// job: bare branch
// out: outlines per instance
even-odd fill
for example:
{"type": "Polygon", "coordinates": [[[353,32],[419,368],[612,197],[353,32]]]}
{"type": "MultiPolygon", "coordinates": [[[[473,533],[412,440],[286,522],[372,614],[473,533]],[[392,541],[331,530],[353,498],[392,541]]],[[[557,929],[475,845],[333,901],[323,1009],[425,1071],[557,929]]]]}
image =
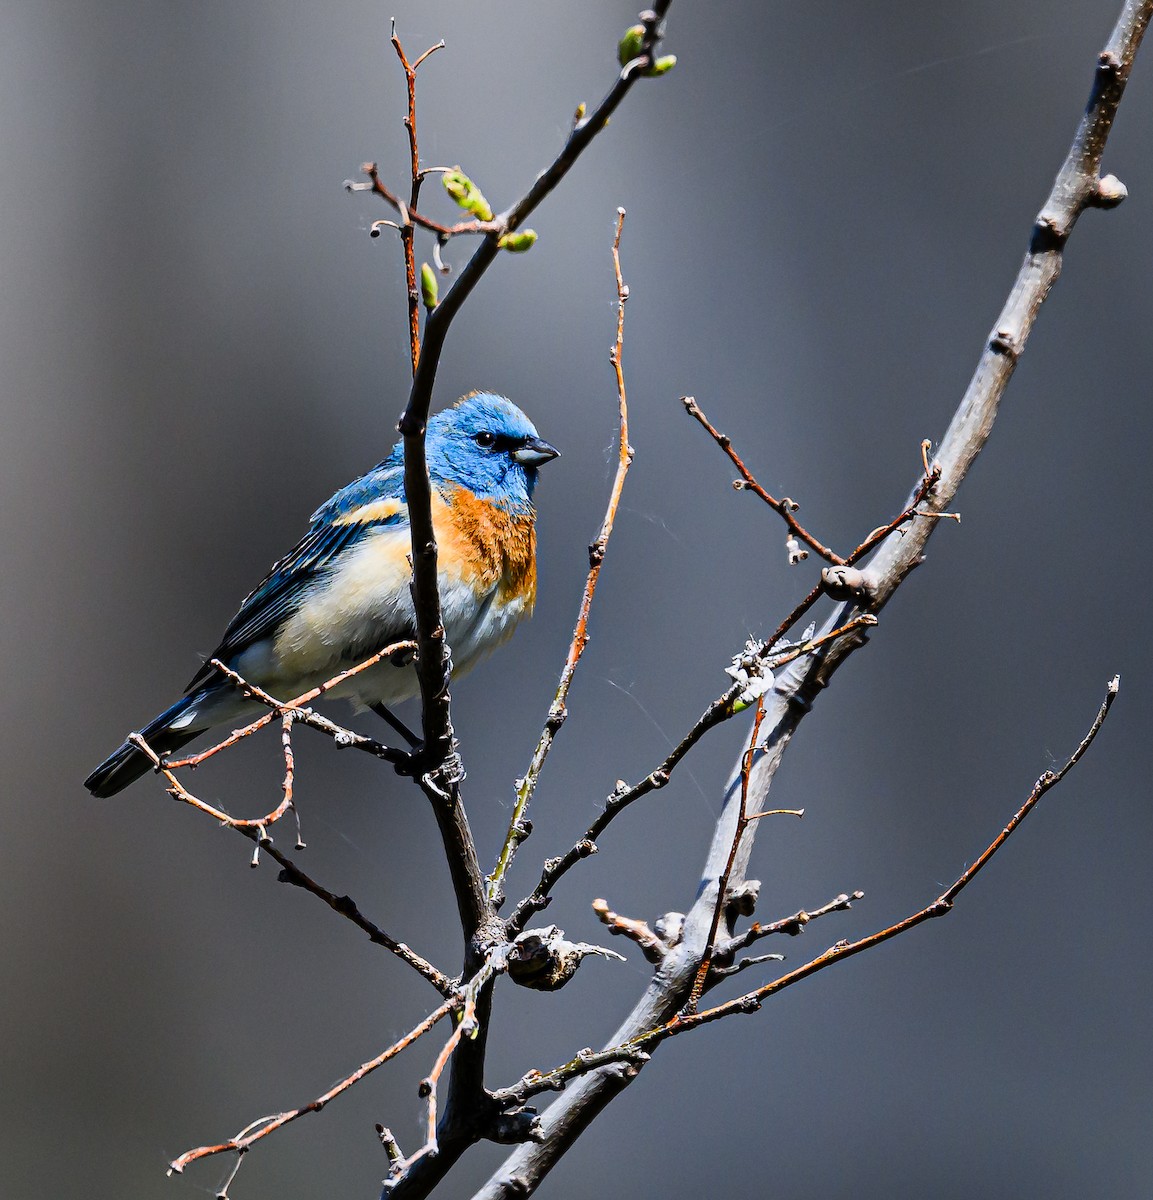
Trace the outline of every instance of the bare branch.
{"type": "MultiPolygon", "coordinates": [[[[838,962],[872,948],[931,919],[949,912],[961,891],[970,884],[1047,792],[1062,780],[1087,751],[1101,729],[1119,689],[1119,680],[1116,676],[1107,687],[1106,696],[1092,724],[1075,751],[1057,772],[1046,771],[1036,782],[1028,797],[1005,827],[974,862],[934,902],[894,925],[854,942],[839,942],[801,967],[761,987],[705,1011],[694,1012],[687,1008],[658,1026],[598,1052],[583,1051],[572,1060],[548,1072],[531,1071],[516,1084],[493,1095],[522,1102],[530,1096],[548,1090],[562,1090],[568,1082],[607,1065],[631,1064],[634,1075],[661,1042],[728,1016],[759,1011],[765,999],[838,962]]],[[[848,907],[848,897],[839,897],[825,908],[829,911],[848,907]]],[[[477,1196],[497,1196],[495,1176],[477,1196]]],[[[741,963],[736,970],[778,956],[767,955],[741,963]]],[[[534,1147],[521,1154],[534,1156],[545,1152],[534,1147]]],[[[553,1111],[545,1114],[546,1137],[553,1111]]]]}
{"type": "MultiPolygon", "coordinates": [[[[304,872],[266,839],[259,842],[259,849],[273,858],[281,868],[278,878],[280,882],[299,887],[320,899],[341,916],[349,920],[366,934],[373,943],[383,946],[418,972],[443,996],[455,994],[455,983],[405,943],[397,941],[363,915],[351,897],[330,892],[304,872]]],[[[249,836],[256,840],[257,836],[249,831],[249,836]]]]}
{"type": "MultiPolygon", "coordinates": [[[[269,706],[273,711],[235,731],[222,741],[197,754],[178,760],[166,760],[165,765],[173,771],[187,767],[195,768],[203,762],[263,728],[280,715],[291,712],[295,718],[310,724],[302,715],[302,707],[348,679],[375,665],[383,659],[415,649],[415,642],[400,641],[385,647],[362,662],[289,701],[279,702],[215,659],[211,664],[251,697],[269,706]]],[[[383,757],[378,751],[388,749],[370,739],[362,738],[327,721],[322,730],[337,738],[340,744],[355,745],[383,757]]]]}
{"type": "Polygon", "coordinates": [[[180,1174],[190,1163],[206,1157],[229,1152],[242,1156],[256,1143],[282,1127],[307,1114],[319,1112],[332,1100],[397,1055],[426,1033],[445,1016],[461,1007],[463,1000],[458,997],[450,997],[402,1038],[373,1059],[366,1062],[318,1098],[299,1108],[263,1117],[251,1123],[233,1137],[219,1144],[203,1146],[183,1153],[169,1164],[168,1174],[180,1174]]]}
{"type": "Polygon", "coordinates": [[[619,207],[612,252],[618,301],[616,338],[610,357],[616,377],[618,404],[618,461],[605,514],[599,533],[589,547],[589,568],[567,657],[545,724],[524,777],[518,781],[516,799],[504,844],[497,864],[488,881],[488,895],[498,907],[503,897],[503,881],[521,841],[529,835],[524,815],[556,735],[567,717],[567,698],[575,672],[589,640],[588,623],[593,599],[615,520],[626,477],[635,453],[629,442],[627,399],[623,368],[624,310],[630,292],[622,277],[619,253],[625,210],[619,207]]]}
{"type": "MultiPolygon", "coordinates": [[[[1038,220],[1017,280],[937,456],[942,476],[925,501],[929,512],[944,512],[989,435],[1002,395],[1040,306],[1059,273],[1064,243],[1084,208],[1117,203],[1122,190],[1110,180],[1099,180],[1100,159],[1138,49],[1153,11],[1153,0],[1125,0],[1118,22],[1099,61],[1089,101],[1070,151],[1038,220]]],[[[612,1040],[625,1045],[671,1018],[690,991],[711,921],[716,884],[731,847],[737,804],[731,787],[706,865],[699,898],[686,919],[682,941],[662,963],[646,991],[612,1040]]],[[[476,1195],[487,1200],[530,1194],[578,1136],[631,1080],[619,1070],[608,1068],[586,1075],[550,1107],[542,1119],[543,1142],[516,1150],[476,1195]]],[[[789,670],[777,681],[767,713],[765,751],[752,771],[749,811],[765,809],[768,790],[792,734],[835,669],[865,638],[839,639],[814,661],[789,670]]],[[[867,609],[876,612],[920,560],[923,546],[939,522],[921,519],[886,539],[869,569],[867,609]]],[[[747,828],[733,872],[733,880],[742,878],[756,823],[747,828]]],[[[826,628],[836,628],[854,615],[852,601],[827,621],[826,628]]],[[[812,593],[800,606],[804,612],[816,601],[812,593]]]]}
{"type": "Polygon", "coordinates": [[[824,545],[798,522],[793,514],[799,506],[789,498],[779,499],[772,496],[760,485],[732,445],[732,440],[711,424],[693,396],[685,396],[680,399],[687,412],[697,420],[729,458],[740,473],[742,489],[753,492],[782,517],[791,533],[809,546],[820,557],[833,564],[843,564],[845,560],[824,545]]]}
{"type": "MultiPolygon", "coordinates": [[[[603,810],[578,841],[562,856],[546,860],[537,885],[532,893],[520,901],[506,923],[511,932],[518,932],[534,914],[547,906],[551,889],[575,864],[597,851],[596,840],[618,815],[637,800],[667,785],[674,770],[706,733],[746,709],[752,701],[742,698],[745,686],[739,681],[711,703],[660,765],[634,786],[621,781],[607,798],[603,810]]],[[[816,638],[808,638],[796,645],[772,651],[770,643],[760,647],[759,655],[770,669],[775,669],[815,652],[839,638],[856,636],[876,623],[871,614],[856,614],[844,625],[830,630],[816,638]]]]}
{"type": "Polygon", "coordinates": [[[644,921],[625,917],[611,910],[605,899],[595,899],[592,903],[592,907],[599,920],[615,935],[624,936],[637,944],[648,961],[658,964],[669,951],[668,945],[644,921]]]}
{"type": "MultiPolygon", "coordinates": [[[[424,52],[414,63],[410,63],[395,30],[394,20],[390,41],[396,52],[405,75],[407,90],[407,112],[404,122],[409,138],[411,186],[407,208],[409,219],[400,226],[401,239],[404,257],[408,306],[411,367],[415,375],[420,353],[420,297],[416,276],[413,215],[415,213],[424,176],[420,167],[416,123],[416,72],[420,65],[435,51],[444,47],[444,42],[440,41],[424,52]]],[[[370,173],[375,187],[383,187],[374,168],[370,173]]]]}
{"type": "Polygon", "coordinates": [[[845,911],[851,908],[853,902],[864,897],[864,892],[857,890],[850,894],[844,892],[815,910],[799,910],[790,916],[770,923],[763,924],[755,922],[741,934],[736,936],[717,948],[714,959],[722,962],[733,957],[739,951],[766,937],[781,934],[795,937],[803,933],[812,921],[834,912],[845,911]]]}

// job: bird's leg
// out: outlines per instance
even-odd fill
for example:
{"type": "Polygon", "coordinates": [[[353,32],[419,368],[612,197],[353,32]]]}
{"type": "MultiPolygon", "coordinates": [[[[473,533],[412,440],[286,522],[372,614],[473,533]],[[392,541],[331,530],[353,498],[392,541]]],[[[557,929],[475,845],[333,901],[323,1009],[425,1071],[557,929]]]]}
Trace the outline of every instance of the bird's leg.
{"type": "Polygon", "coordinates": [[[382,703],[371,704],[370,709],[379,716],[396,732],[407,742],[410,748],[415,749],[421,745],[421,740],[406,724],[393,714],[389,708],[382,703]]]}

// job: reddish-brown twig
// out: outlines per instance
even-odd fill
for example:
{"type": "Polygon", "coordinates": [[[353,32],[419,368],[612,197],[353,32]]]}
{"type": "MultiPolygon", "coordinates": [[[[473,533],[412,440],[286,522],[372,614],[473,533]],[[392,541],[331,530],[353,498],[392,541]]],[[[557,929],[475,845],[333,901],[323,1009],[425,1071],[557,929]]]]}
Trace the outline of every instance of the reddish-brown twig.
{"type": "Polygon", "coordinates": [[[398,226],[402,231],[406,225],[419,226],[437,235],[439,241],[443,242],[460,235],[504,233],[508,226],[498,218],[491,221],[468,220],[449,225],[439,222],[408,206],[381,178],[377,163],[365,162],[360,169],[371,181],[367,184],[346,183],[348,190],[370,190],[396,210],[401,219],[398,226]]]}
{"type": "Polygon", "coordinates": [[[604,518],[598,535],[589,546],[589,568],[568,653],[547,718],[528,768],[516,786],[516,799],[505,840],[497,864],[488,879],[488,895],[493,901],[502,894],[504,877],[525,834],[523,818],[556,735],[567,717],[567,698],[577,667],[589,641],[588,624],[592,603],[614,524],[627,474],[635,453],[629,442],[628,411],[623,365],[624,315],[629,289],[623,279],[619,253],[625,210],[618,207],[616,229],[612,245],[612,255],[618,302],[616,336],[610,358],[615,373],[618,405],[618,445],[617,464],[604,518]]]}
{"type": "Polygon", "coordinates": [[[254,818],[237,818],[195,796],[182,785],[171,769],[139,733],[131,733],[127,740],[141,750],[148,758],[158,773],[162,775],[168,784],[168,791],[173,797],[211,816],[225,826],[240,830],[255,829],[262,834],[265,828],[280,819],[291,805],[291,785],[276,808],[263,816],[254,818]]]}
{"type": "Polygon", "coordinates": [[[790,531],[809,546],[818,556],[835,565],[842,565],[845,561],[805,529],[792,514],[797,506],[792,500],[775,498],[757,481],[732,445],[731,439],[712,425],[699,406],[694,397],[684,395],[681,399],[686,410],[708,433],[729,458],[740,473],[744,488],[754,493],[782,517],[790,531]]]}
{"type": "Polygon", "coordinates": [[[438,1150],[436,1131],[438,1110],[437,1099],[437,1090],[440,1078],[467,1028],[475,1030],[476,1010],[476,994],[471,990],[465,997],[463,1010],[452,1033],[438,1055],[428,1076],[421,1081],[419,1094],[427,1099],[426,1128],[426,1143],[410,1157],[406,1165],[427,1154],[435,1154],[438,1150]]]}
{"type": "MultiPolygon", "coordinates": [[[[416,73],[421,64],[431,55],[445,45],[443,40],[430,47],[411,64],[395,31],[394,19],[390,39],[404,71],[407,88],[407,112],[404,122],[409,138],[411,183],[409,202],[406,209],[410,217],[399,226],[404,256],[408,305],[410,352],[412,371],[415,375],[420,353],[420,334],[419,323],[420,295],[417,282],[414,241],[415,229],[412,217],[416,210],[423,177],[420,167],[416,125],[416,73]]],[[[380,184],[379,175],[373,179],[374,187],[380,184]]]]}
{"type": "MultiPolygon", "coordinates": [[[[793,515],[798,505],[789,498],[776,499],[758,482],[733,446],[730,438],[718,430],[707,418],[694,397],[686,396],[681,398],[686,410],[700,424],[727,455],[741,474],[742,488],[753,492],[782,517],[791,533],[812,548],[816,554],[835,566],[853,565],[900,527],[918,518],[961,520],[957,514],[921,511],[918,506],[932,490],[941,475],[939,466],[930,466],[927,455],[928,441],[922,442],[921,451],[924,476],[909,505],[889,523],[874,530],[847,556],[843,557],[827,547],[801,525],[793,515]]],[[[791,615],[778,636],[782,636],[800,617],[791,615]]],[[[813,600],[821,594],[816,590],[813,600]]]]}
{"type": "Polygon", "coordinates": [[[534,1094],[562,1088],[569,1080],[605,1065],[620,1062],[643,1062],[654,1048],[667,1039],[731,1015],[756,1012],[769,997],[830,966],[869,949],[950,911],[960,893],[970,884],[1047,792],[1063,779],[1088,750],[1103,725],[1119,689],[1119,677],[1114,677],[1108,685],[1106,697],[1082,742],[1059,770],[1042,773],[1022,806],[976,860],[931,904],[897,923],[854,942],[840,941],[806,964],[769,983],[732,1000],[703,1011],[684,1010],[669,1021],[625,1042],[596,1053],[586,1052],[549,1072],[530,1072],[517,1083],[493,1094],[497,1101],[522,1103],[534,1094]]]}
{"type": "Polygon", "coordinates": [[[887,524],[872,531],[844,560],[844,565],[855,565],[891,534],[907,523],[917,519],[935,520],[940,519],[949,519],[959,522],[961,517],[955,513],[923,511],[919,506],[930,494],[942,475],[939,466],[929,466],[926,456],[926,449],[929,444],[927,440],[922,442],[922,461],[924,465],[924,474],[907,507],[887,524]]]}
{"type": "MultiPolygon", "coordinates": [[[[256,699],[270,707],[272,711],[230,734],[227,738],[199,753],[182,759],[167,761],[165,765],[173,770],[196,766],[270,724],[277,716],[292,711],[295,718],[309,724],[314,724],[308,718],[317,714],[304,714],[302,707],[354,676],[392,655],[416,649],[413,641],[399,641],[383,648],[360,663],[289,701],[278,701],[217,660],[212,660],[212,665],[242,690],[248,692],[256,699]]],[[[346,744],[355,744],[358,736],[330,722],[315,727],[346,740],[346,744]]],[[[367,743],[373,739],[362,739],[367,743]]]]}
{"type": "MultiPolygon", "coordinates": [[[[1047,792],[1063,779],[1085,754],[1101,729],[1119,689],[1119,677],[1115,676],[1108,685],[1106,695],[1091,726],[1074,752],[1059,770],[1045,772],[1039,777],[1029,795],[1004,828],[969,867],[931,904],[891,926],[853,942],[839,942],[806,964],[764,986],[715,1008],[684,1018],[689,1026],[706,1023],[737,1012],[755,1011],[766,998],[835,963],[872,948],[931,919],[942,916],[951,911],[957,897],[975,878],[1047,792]]],[[[674,1018],[667,1028],[670,1034],[681,1030],[672,1028],[681,1018],[674,1018]]]]}
{"type": "Polygon", "coordinates": [[[182,1173],[191,1162],[211,1156],[231,1152],[242,1156],[257,1142],[279,1129],[305,1115],[321,1111],[328,1103],[401,1052],[430,1030],[444,1017],[462,1006],[463,1000],[459,997],[449,997],[403,1037],[373,1059],[366,1062],[318,1098],[299,1108],[263,1117],[251,1123],[227,1141],[190,1150],[182,1154],[169,1164],[168,1175],[182,1173]]]}
{"type": "Polygon", "coordinates": [[[506,970],[511,946],[505,942],[491,951],[473,977],[456,992],[459,1014],[453,1031],[438,1055],[430,1072],[420,1083],[418,1095],[427,1099],[426,1130],[426,1142],[402,1163],[395,1164],[391,1173],[397,1177],[419,1160],[439,1152],[437,1136],[438,1104],[438,1086],[445,1069],[462,1039],[475,1037],[479,1028],[477,1009],[478,999],[495,977],[506,970]]]}
{"type": "Polygon", "coordinates": [[[811,910],[802,909],[785,918],[766,923],[755,922],[744,931],[716,949],[715,958],[730,958],[736,953],[760,940],[773,935],[799,936],[811,922],[834,912],[844,911],[852,907],[853,902],[862,898],[864,893],[858,890],[851,893],[843,893],[818,908],[811,910]]]}

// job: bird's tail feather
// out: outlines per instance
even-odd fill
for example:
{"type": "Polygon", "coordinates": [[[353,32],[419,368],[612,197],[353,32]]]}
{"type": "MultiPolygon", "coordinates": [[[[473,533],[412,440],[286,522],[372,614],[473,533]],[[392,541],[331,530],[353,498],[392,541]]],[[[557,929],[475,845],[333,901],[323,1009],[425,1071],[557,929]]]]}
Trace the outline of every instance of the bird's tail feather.
{"type": "MultiPolygon", "coordinates": [[[[152,762],[135,744],[126,741],[84,780],[84,785],[95,797],[104,798],[113,796],[152,768],[152,762]]],[[[202,693],[183,698],[152,721],[140,733],[156,753],[163,755],[177,750],[196,737],[206,726],[187,719],[187,715],[203,697],[202,693]]]]}

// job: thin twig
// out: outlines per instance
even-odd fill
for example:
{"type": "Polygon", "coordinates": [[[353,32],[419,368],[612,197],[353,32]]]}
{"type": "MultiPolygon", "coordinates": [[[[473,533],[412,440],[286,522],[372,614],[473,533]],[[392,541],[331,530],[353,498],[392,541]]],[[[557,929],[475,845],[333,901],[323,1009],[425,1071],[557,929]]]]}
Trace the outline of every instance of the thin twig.
{"type": "Polygon", "coordinates": [[[521,1103],[533,1094],[561,1088],[570,1080],[610,1063],[636,1061],[639,1053],[650,1054],[662,1041],[731,1015],[756,1012],[769,997],[834,964],[876,946],[951,910],[958,895],[972,882],[1047,792],[1063,779],[1087,751],[1101,729],[1119,689],[1119,679],[1115,676],[1108,685],[1106,696],[1092,724],[1075,751],[1058,771],[1046,771],[1036,782],[1028,797],[1005,827],[974,862],[933,903],[889,927],[854,942],[839,942],[806,964],[765,985],[715,1007],[695,1013],[687,1007],[664,1024],[595,1054],[585,1054],[549,1072],[532,1072],[510,1088],[494,1094],[521,1103]]]}
{"type": "Polygon", "coordinates": [[[842,893],[822,906],[812,910],[801,909],[787,917],[768,923],[755,922],[745,930],[717,948],[714,956],[716,960],[730,959],[738,952],[769,936],[778,935],[799,936],[811,922],[829,914],[850,909],[853,902],[862,898],[864,893],[858,890],[851,893],[842,893]]]}
{"type": "Polygon", "coordinates": [[[784,961],[785,955],[778,953],[768,953],[744,958],[728,966],[718,965],[715,956],[710,967],[708,985],[710,986],[721,980],[737,975],[752,967],[769,962],[784,961]]]}
{"type": "Polygon", "coordinates": [[[257,864],[261,850],[281,865],[280,881],[298,886],[324,901],[331,909],[349,920],[368,935],[371,941],[384,947],[414,968],[444,996],[453,991],[452,981],[430,963],[404,943],[396,940],[362,915],[354,901],[349,896],[337,896],[312,879],[274,845],[266,829],[291,805],[291,774],[286,771],[286,796],[275,811],[262,818],[248,819],[236,818],[201,800],[186,789],[141,735],[133,734],[129,739],[150,759],[169,784],[168,791],[174,798],[211,816],[222,824],[248,837],[254,844],[253,866],[257,864]]]}
{"type": "Polygon", "coordinates": [[[733,446],[730,438],[712,425],[693,396],[685,396],[680,399],[686,410],[708,433],[729,458],[741,475],[744,489],[754,493],[782,517],[790,531],[809,546],[818,556],[835,565],[843,565],[845,560],[823,544],[797,521],[793,513],[797,506],[792,500],[775,498],[757,481],[733,446]]]}
{"type": "Polygon", "coordinates": [[[176,799],[212,817],[224,826],[242,831],[257,830],[263,838],[266,828],[278,821],[291,806],[291,786],[287,788],[281,800],[275,808],[263,816],[252,818],[237,818],[200,799],[186,789],[163,759],[139,733],[131,733],[127,740],[143,752],[158,773],[163,776],[168,785],[166,790],[176,799]]]}
{"type": "Polygon", "coordinates": [[[454,996],[447,999],[410,1031],[375,1058],[364,1063],[353,1072],[316,1099],[299,1108],[257,1119],[225,1142],[200,1147],[185,1152],[170,1163],[168,1170],[169,1175],[182,1173],[189,1164],[203,1158],[229,1152],[242,1156],[253,1145],[277,1130],[305,1115],[319,1112],[333,1099],[364,1078],[412,1044],[431,1029],[444,1017],[462,1006],[462,998],[454,996]]]}
{"type": "MultiPolygon", "coordinates": [[[[396,940],[362,914],[354,900],[349,895],[335,895],[312,878],[268,840],[261,840],[258,848],[275,860],[281,868],[278,878],[281,882],[299,887],[320,899],[339,915],[345,918],[368,935],[370,941],[387,949],[418,972],[443,996],[455,995],[456,983],[405,943],[396,940]]],[[[255,842],[259,835],[249,830],[248,834],[255,842]]]]}
{"type": "MultiPolygon", "coordinates": [[[[715,428],[705,415],[694,397],[687,396],[680,398],[687,412],[694,417],[725,452],[741,474],[744,489],[755,493],[784,519],[790,531],[813,549],[818,555],[835,566],[854,565],[892,533],[918,518],[960,520],[958,514],[920,510],[919,505],[931,492],[940,476],[940,466],[930,466],[927,457],[927,441],[922,443],[923,478],[906,508],[888,523],[874,530],[846,557],[842,557],[824,545],[792,516],[798,506],[789,498],[778,499],[769,494],[754,477],[733,446],[730,438],[715,428]]],[[[792,616],[780,636],[800,617],[792,616]]]]}
{"type": "MultiPolygon", "coordinates": [[[[597,851],[597,839],[619,814],[637,800],[667,785],[674,770],[706,733],[747,708],[741,701],[742,686],[737,683],[712,702],[659,766],[634,785],[621,784],[607,797],[602,811],[585,832],[564,855],[546,860],[534,891],[519,902],[506,923],[511,936],[521,931],[534,914],[547,906],[552,888],[577,863],[597,851]]],[[[844,625],[774,655],[767,644],[763,653],[773,666],[779,667],[818,650],[839,638],[854,635],[876,623],[871,614],[859,614],[844,625]]]]}
{"type": "MultiPolygon", "coordinates": [[[[463,221],[448,225],[431,218],[405,203],[380,177],[378,164],[366,161],[360,170],[371,180],[367,185],[351,184],[351,190],[358,190],[362,187],[373,192],[396,210],[403,218],[396,226],[403,231],[406,226],[419,226],[437,235],[440,243],[461,235],[501,234],[507,230],[499,218],[489,221],[476,219],[463,221]]],[[[429,171],[420,171],[421,181],[429,171]]]]}
{"type": "MultiPolygon", "coordinates": [[[[270,724],[278,716],[291,711],[296,718],[310,724],[301,714],[302,707],[350,678],[375,665],[385,658],[404,651],[415,650],[415,641],[400,641],[385,647],[360,663],[289,701],[278,701],[215,659],[211,664],[243,691],[270,707],[273,711],[230,734],[227,738],[199,753],[179,760],[166,760],[166,766],[173,770],[196,766],[270,724]]],[[[330,722],[323,729],[346,745],[357,745],[379,756],[380,744],[371,739],[363,738],[330,722]]]]}
{"type": "Polygon", "coordinates": [[[623,916],[611,910],[606,900],[598,898],[592,902],[593,911],[601,922],[615,935],[623,936],[636,943],[648,961],[658,964],[668,952],[669,948],[665,941],[654,932],[647,922],[623,916]]]}
{"type": "MultiPolygon", "coordinates": [[[[401,239],[404,257],[408,305],[411,368],[415,375],[420,353],[420,295],[416,275],[413,214],[415,213],[424,176],[420,168],[416,123],[416,72],[420,65],[434,52],[444,47],[443,40],[433,45],[411,65],[396,32],[394,19],[390,40],[398,56],[404,72],[407,86],[407,113],[404,124],[408,134],[410,153],[411,188],[407,210],[409,219],[400,226],[401,239]]],[[[374,185],[380,185],[379,177],[372,172],[374,185]]]]}
{"type": "MultiPolygon", "coordinates": [[[[386,746],[371,738],[356,733],[309,708],[295,706],[292,702],[281,701],[258,686],[247,680],[219,660],[213,658],[209,664],[231,681],[249,697],[271,708],[273,717],[290,711],[296,721],[322,732],[334,739],[339,746],[360,749],[402,768],[409,768],[414,756],[408,752],[386,746]]],[[[389,647],[375,655],[358,669],[384,657],[393,647],[389,647]]]]}
{"type": "Polygon", "coordinates": [[[494,978],[506,970],[511,946],[505,942],[490,951],[473,977],[455,993],[459,1002],[459,1013],[452,1033],[439,1053],[428,1075],[421,1081],[418,1091],[420,1096],[427,1099],[425,1143],[391,1171],[393,1182],[398,1182],[412,1166],[420,1160],[439,1155],[438,1130],[438,1085],[445,1069],[463,1039],[475,1040],[480,1032],[481,1019],[478,1010],[482,995],[486,995],[494,978]]]}
{"type": "Polygon", "coordinates": [[[624,314],[629,291],[622,275],[619,253],[625,210],[618,207],[617,225],[612,245],[612,255],[618,300],[616,338],[610,357],[616,377],[618,408],[618,447],[617,464],[604,518],[598,535],[589,546],[589,568],[568,653],[548,715],[528,768],[516,786],[516,798],[507,833],[497,864],[488,880],[488,897],[497,904],[503,896],[503,882],[521,841],[527,836],[523,819],[556,736],[567,717],[567,698],[577,667],[589,641],[588,624],[592,603],[614,524],[627,473],[635,455],[629,440],[628,411],[623,366],[624,314]]]}

